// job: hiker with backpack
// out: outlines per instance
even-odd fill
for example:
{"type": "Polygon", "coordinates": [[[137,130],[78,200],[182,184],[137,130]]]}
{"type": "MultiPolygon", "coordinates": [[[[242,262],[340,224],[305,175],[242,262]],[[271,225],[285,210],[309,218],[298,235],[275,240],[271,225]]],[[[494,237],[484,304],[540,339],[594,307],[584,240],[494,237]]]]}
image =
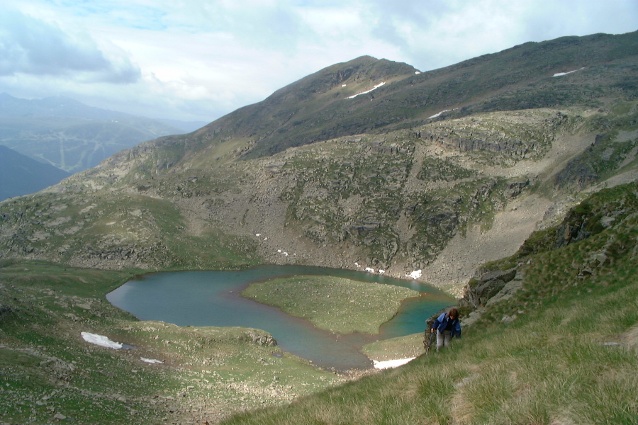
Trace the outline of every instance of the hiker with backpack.
{"type": "Polygon", "coordinates": [[[457,308],[452,308],[447,313],[445,312],[438,316],[434,321],[431,328],[431,333],[436,333],[436,337],[437,343],[436,347],[438,352],[441,348],[449,346],[452,338],[456,337],[461,338],[461,325],[459,319],[459,314],[457,308]]]}

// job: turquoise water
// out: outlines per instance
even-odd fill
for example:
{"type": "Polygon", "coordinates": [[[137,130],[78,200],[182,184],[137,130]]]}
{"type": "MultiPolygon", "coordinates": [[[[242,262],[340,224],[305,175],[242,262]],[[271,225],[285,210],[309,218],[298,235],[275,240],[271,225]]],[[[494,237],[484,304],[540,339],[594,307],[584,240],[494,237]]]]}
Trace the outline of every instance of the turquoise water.
{"type": "Polygon", "coordinates": [[[219,271],[175,272],[150,274],[136,280],[132,280],[107,295],[107,299],[115,306],[132,314],[141,320],[157,320],[184,326],[235,326],[262,329],[272,334],[282,349],[309,360],[318,366],[340,370],[371,367],[371,361],[359,351],[362,345],[373,341],[411,334],[424,331],[424,320],[455,301],[431,286],[414,281],[400,280],[374,274],[346,270],[301,266],[261,266],[239,271],[219,271]],[[264,305],[242,297],[240,292],[251,283],[290,275],[326,275],[407,287],[422,292],[422,297],[406,300],[396,316],[381,327],[379,335],[336,335],[317,329],[308,321],[290,316],[276,308],[264,305]]]}

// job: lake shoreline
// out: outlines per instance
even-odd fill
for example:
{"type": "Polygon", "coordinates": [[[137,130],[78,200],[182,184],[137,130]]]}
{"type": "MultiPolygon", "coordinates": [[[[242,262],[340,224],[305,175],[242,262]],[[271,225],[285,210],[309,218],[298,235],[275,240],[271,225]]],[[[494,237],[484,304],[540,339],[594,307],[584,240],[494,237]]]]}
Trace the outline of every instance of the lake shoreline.
{"type": "Polygon", "coordinates": [[[362,353],[363,346],[380,340],[422,332],[425,318],[449,304],[451,300],[438,292],[434,287],[431,291],[432,296],[416,297],[414,303],[402,304],[390,322],[396,325],[383,324],[379,330],[379,334],[369,335],[363,333],[342,335],[315,328],[308,320],[293,317],[276,308],[242,297],[241,291],[251,283],[283,276],[299,275],[332,276],[336,273],[358,281],[382,283],[390,285],[399,284],[404,287],[414,287],[428,291],[429,287],[418,282],[402,281],[368,273],[300,266],[262,266],[238,271],[205,272],[207,271],[153,273],[128,282],[107,295],[107,299],[115,306],[132,314],[140,320],[158,320],[182,326],[236,326],[263,330],[271,335],[283,350],[307,360],[319,367],[343,371],[351,369],[370,369],[376,359],[362,353]]]}

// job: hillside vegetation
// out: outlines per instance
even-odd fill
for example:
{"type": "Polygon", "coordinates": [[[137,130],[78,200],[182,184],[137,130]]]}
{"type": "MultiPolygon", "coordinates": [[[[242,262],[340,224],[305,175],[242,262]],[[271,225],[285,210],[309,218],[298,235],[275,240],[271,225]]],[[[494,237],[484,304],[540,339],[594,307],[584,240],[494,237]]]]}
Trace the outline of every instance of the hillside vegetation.
{"type": "Polygon", "coordinates": [[[485,308],[481,319],[465,329],[463,340],[456,340],[449,351],[422,356],[399,369],[383,372],[297,401],[288,406],[238,415],[223,424],[377,423],[398,424],[416,423],[427,424],[579,423],[583,424],[634,423],[638,417],[638,318],[638,185],[634,184],[603,191],[580,204],[561,225],[534,234],[516,255],[490,267],[517,265],[524,275],[522,287],[517,293],[485,308]],[[580,222],[581,239],[565,245],[563,229],[573,227],[575,219],[580,222]]]}
{"type": "Polygon", "coordinates": [[[589,189],[635,179],[638,136],[638,95],[636,81],[638,32],[616,36],[598,35],[527,44],[442,69],[418,74],[410,65],[365,57],[326,68],[278,91],[262,102],[240,109],[189,135],[164,137],[117,154],[97,167],[77,175],[41,194],[0,203],[0,249],[4,257],[46,260],[80,267],[166,269],[208,269],[261,263],[301,263],[346,268],[374,268],[399,278],[420,269],[424,278],[457,295],[479,264],[513,254],[533,229],[553,223],[589,189]],[[462,255],[469,246],[476,255],[462,255]]]}

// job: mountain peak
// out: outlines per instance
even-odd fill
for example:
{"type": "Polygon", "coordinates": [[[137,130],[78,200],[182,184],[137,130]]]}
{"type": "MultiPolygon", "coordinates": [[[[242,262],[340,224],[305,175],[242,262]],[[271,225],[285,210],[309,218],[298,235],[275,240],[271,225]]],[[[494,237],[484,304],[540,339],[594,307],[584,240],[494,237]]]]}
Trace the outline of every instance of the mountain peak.
{"type": "Polygon", "coordinates": [[[569,37],[538,43],[528,43],[493,54],[486,55],[443,68],[422,73],[408,64],[365,56],[329,66],[278,90],[263,101],[240,109],[206,126],[199,134],[208,134],[208,140],[241,140],[244,159],[267,156],[289,148],[346,135],[417,126],[450,111],[447,116],[494,111],[577,105],[591,107],[597,104],[591,99],[605,91],[622,90],[624,97],[633,98],[636,94],[635,78],[618,66],[608,66],[612,63],[622,64],[635,62],[638,32],[615,36],[597,35],[585,37],[569,37]],[[552,76],[580,69],[588,69],[564,79],[557,79],[552,76]]]}
{"type": "Polygon", "coordinates": [[[414,74],[417,70],[408,64],[382,59],[377,59],[371,56],[362,56],[349,61],[335,64],[322,69],[299,80],[275,92],[271,97],[276,97],[282,94],[287,94],[293,91],[298,92],[301,97],[311,94],[320,94],[336,89],[346,94],[358,90],[368,85],[382,81],[401,79],[414,74]]]}
{"type": "Polygon", "coordinates": [[[385,89],[392,84],[413,77],[418,71],[410,65],[385,59],[377,59],[371,56],[362,56],[349,61],[332,65],[322,69],[276,91],[263,101],[240,109],[206,126],[199,134],[207,133],[216,137],[234,137],[240,135],[246,138],[258,133],[262,134],[258,143],[252,145],[245,157],[255,157],[273,154],[289,147],[302,145],[337,136],[343,133],[344,129],[339,121],[344,115],[344,109],[362,107],[361,99],[383,96],[385,89]]]}

